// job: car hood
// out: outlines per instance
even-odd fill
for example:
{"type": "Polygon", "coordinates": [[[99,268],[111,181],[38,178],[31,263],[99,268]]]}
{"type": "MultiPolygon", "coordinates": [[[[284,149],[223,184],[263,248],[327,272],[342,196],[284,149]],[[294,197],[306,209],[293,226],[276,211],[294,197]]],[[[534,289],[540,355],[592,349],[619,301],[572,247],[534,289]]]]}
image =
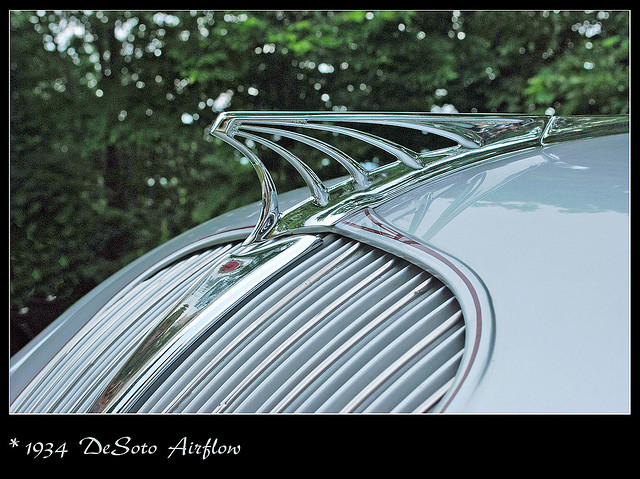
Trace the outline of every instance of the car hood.
{"type": "Polygon", "coordinates": [[[629,135],[616,135],[607,138],[587,139],[527,150],[459,171],[429,183],[375,209],[376,214],[398,230],[422,243],[444,251],[466,264],[483,282],[490,296],[496,319],[490,363],[466,411],[589,411],[608,410],[626,411],[628,407],[629,339],[629,135]],[[579,384],[592,384],[589,389],[575,389],[579,384]]]}

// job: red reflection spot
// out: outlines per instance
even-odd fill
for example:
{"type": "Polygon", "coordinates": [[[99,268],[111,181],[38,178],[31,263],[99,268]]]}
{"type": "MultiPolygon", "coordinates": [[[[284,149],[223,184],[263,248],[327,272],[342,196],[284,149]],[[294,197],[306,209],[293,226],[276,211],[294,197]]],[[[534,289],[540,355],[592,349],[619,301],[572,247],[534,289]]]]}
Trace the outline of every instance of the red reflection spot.
{"type": "Polygon", "coordinates": [[[231,261],[221,267],[220,271],[223,272],[229,272],[235,270],[239,265],[240,267],[240,262],[236,261],[231,261]]]}

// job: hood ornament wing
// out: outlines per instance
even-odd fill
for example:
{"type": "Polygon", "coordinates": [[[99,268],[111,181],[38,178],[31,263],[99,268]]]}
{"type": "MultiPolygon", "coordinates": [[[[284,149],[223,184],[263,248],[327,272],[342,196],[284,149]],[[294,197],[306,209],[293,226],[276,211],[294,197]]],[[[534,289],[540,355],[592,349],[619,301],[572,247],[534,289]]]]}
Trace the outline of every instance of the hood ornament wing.
{"type": "Polygon", "coordinates": [[[361,207],[370,207],[437,174],[506,152],[533,146],[539,146],[570,137],[600,134],[628,130],[628,116],[596,117],[574,117],[568,122],[565,117],[494,114],[439,114],[360,112],[226,112],[219,115],[211,129],[211,134],[223,140],[246,156],[256,171],[261,182],[263,207],[257,224],[244,244],[259,242],[275,236],[296,232],[311,232],[319,226],[330,226],[344,216],[361,207]],[[257,154],[242,141],[249,140],[267,147],[288,161],[304,179],[310,191],[310,200],[286,212],[280,212],[274,181],[257,154]],[[346,181],[328,188],[310,167],[298,157],[264,135],[288,138],[320,151],[342,165],[349,176],[346,181]],[[318,130],[346,136],[367,143],[383,150],[396,158],[397,162],[369,170],[345,152],[330,144],[303,133],[298,130],[318,130]],[[427,152],[416,152],[389,139],[368,133],[356,127],[369,124],[414,129],[453,140],[458,145],[427,152]]]}

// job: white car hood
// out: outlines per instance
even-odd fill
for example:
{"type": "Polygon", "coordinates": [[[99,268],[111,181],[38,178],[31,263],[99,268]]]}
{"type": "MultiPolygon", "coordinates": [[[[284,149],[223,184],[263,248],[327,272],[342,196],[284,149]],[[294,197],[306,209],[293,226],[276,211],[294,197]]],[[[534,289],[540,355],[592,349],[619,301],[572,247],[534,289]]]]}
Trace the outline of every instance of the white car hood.
{"type": "Polygon", "coordinates": [[[493,350],[485,372],[465,410],[469,412],[570,412],[629,411],[629,167],[628,134],[610,137],[583,140],[532,149],[479,164],[431,182],[375,209],[376,214],[397,229],[420,242],[445,252],[468,266],[483,282],[491,299],[495,317],[493,350]]]}

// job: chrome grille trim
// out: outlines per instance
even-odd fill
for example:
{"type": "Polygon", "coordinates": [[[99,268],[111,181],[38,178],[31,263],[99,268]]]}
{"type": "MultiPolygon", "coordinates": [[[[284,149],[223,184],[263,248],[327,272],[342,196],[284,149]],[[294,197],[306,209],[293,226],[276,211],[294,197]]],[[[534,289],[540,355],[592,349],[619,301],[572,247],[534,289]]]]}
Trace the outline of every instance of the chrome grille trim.
{"type": "Polygon", "coordinates": [[[291,392],[274,407],[274,412],[281,412],[294,400],[315,380],[319,377],[321,373],[327,369],[351,349],[360,341],[391,316],[403,307],[417,295],[425,289],[433,280],[432,276],[412,291],[412,292],[383,313],[374,320],[365,325],[338,347],[331,352],[326,358],[300,381],[291,392]]]}
{"type": "MultiPolygon", "coordinates": [[[[246,390],[250,385],[255,387],[259,377],[282,356],[286,353],[295,354],[294,348],[304,335],[308,333],[321,322],[345,304],[350,297],[358,293],[362,286],[361,287],[360,281],[316,314],[307,322],[303,324],[281,343],[251,372],[251,375],[242,380],[242,382],[233,389],[214,410],[214,412],[222,412],[228,407],[229,403],[238,398],[240,394],[246,390]]],[[[361,272],[366,272],[363,282],[369,282],[374,280],[388,269],[392,264],[390,260],[383,264],[376,264],[380,261],[375,261],[365,267],[361,272]],[[369,269],[374,270],[369,273],[369,269]]]]}
{"type": "MultiPolygon", "coordinates": [[[[353,412],[379,389],[395,375],[405,366],[420,353],[425,350],[428,346],[441,336],[450,328],[457,324],[461,316],[461,312],[459,311],[452,316],[425,337],[384,370],[344,407],[344,411],[349,412],[353,412]]],[[[441,306],[442,307],[456,299],[452,298],[441,306]]]]}
{"type": "Polygon", "coordinates": [[[360,246],[356,243],[346,248],[338,249],[336,257],[331,256],[331,252],[326,252],[331,260],[318,271],[309,278],[300,284],[263,313],[247,327],[237,333],[230,341],[204,368],[199,370],[196,378],[192,380],[192,384],[187,391],[183,389],[177,396],[173,403],[168,406],[167,411],[172,411],[176,409],[180,401],[185,397],[193,393],[195,386],[202,381],[205,374],[209,372],[234,350],[255,331],[271,318],[273,314],[287,306],[296,296],[301,294],[318,280],[341,262],[345,260],[360,246]]]}
{"type": "MultiPolygon", "coordinates": [[[[460,307],[452,292],[439,279],[415,265],[369,245],[334,234],[322,234],[323,245],[271,282],[266,283],[188,352],[176,360],[176,364],[122,412],[159,413],[258,413],[427,412],[433,409],[452,384],[462,358],[465,341],[465,326],[460,307]]],[[[228,253],[241,251],[244,245],[217,246],[177,261],[119,295],[106,305],[22,392],[11,407],[16,412],[88,412],[96,398],[156,324],[185,292],[200,280],[210,265],[228,253]]]]}
{"type": "Polygon", "coordinates": [[[402,349],[398,351],[399,346],[404,342],[416,337],[416,331],[419,327],[424,325],[424,321],[413,322],[421,306],[429,306],[429,301],[439,304],[441,300],[446,299],[448,290],[443,286],[429,294],[425,300],[426,305],[418,303],[391,322],[382,330],[366,343],[355,349],[340,362],[326,379],[323,386],[330,394],[319,388],[302,404],[297,409],[303,411],[310,408],[323,412],[342,412],[350,401],[359,394],[396,358],[402,354],[402,349]]]}
{"type": "MultiPolygon", "coordinates": [[[[346,378],[355,374],[377,377],[384,369],[362,372],[377,353],[390,344],[395,351],[401,349],[403,333],[417,323],[411,331],[419,343],[419,331],[432,332],[447,319],[456,324],[431,344],[420,344],[411,353],[411,361],[403,361],[399,377],[370,396],[375,399],[383,394],[395,400],[393,412],[407,412],[432,407],[448,389],[461,359],[464,346],[464,322],[455,298],[439,280],[421,269],[389,254],[345,238],[331,235],[324,238],[327,244],[322,253],[300,265],[268,287],[257,297],[248,303],[192,354],[137,410],[150,413],[173,412],[204,413],[213,411],[234,413],[315,412],[339,388],[346,378]],[[421,367],[432,363],[434,357],[437,361],[431,368],[435,375],[430,381],[423,376],[421,367]],[[327,294],[337,290],[343,294],[332,293],[334,303],[348,302],[329,312],[327,294]],[[422,392],[411,395],[401,388],[416,383],[422,392]],[[347,271],[339,271],[341,262],[348,262],[347,271]],[[373,267],[362,271],[358,261],[373,267]],[[261,305],[262,298],[269,298],[269,304],[261,305]],[[389,269],[380,271],[386,263],[389,269]],[[288,284],[295,278],[295,285],[288,284]]],[[[364,412],[379,412],[374,403],[364,412]]],[[[396,362],[407,350],[402,350],[393,357],[396,362]]],[[[323,412],[342,412],[329,407],[323,412]]]]}
{"type": "Polygon", "coordinates": [[[74,338],[55,356],[20,394],[11,406],[12,410],[22,412],[76,412],[87,408],[100,388],[126,359],[153,326],[156,317],[172,307],[177,299],[198,279],[207,266],[239,245],[228,244],[194,254],[123,291],[104,306],[74,338]]]}
{"type": "MultiPolygon", "coordinates": [[[[242,349],[238,349],[228,358],[224,368],[213,371],[209,380],[215,384],[213,393],[211,383],[205,383],[199,394],[186,403],[183,410],[190,412],[204,412],[214,410],[236,386],[284,342],[306,323],[305,311],[320,312],[313,308],[318,301],[324,302],[333,295],[335,290],[349,277],[358,272],[363,265],[373,269],[378,266],[369,264],[375,258],[381,264],[380,253],[360,245],[350,256],[343,259],[344,268],[338,269],[339,265],[334,267],[334,274],[330,274],[311,284],[305,295],[295,302],[284,305],[276,314],[270,317],[268,323],[262,331],[244,344],[242,349]]],[[[252,320],[252,312],[250,308],[244,308],[237,316],[248,322],[252,320]]]]}

